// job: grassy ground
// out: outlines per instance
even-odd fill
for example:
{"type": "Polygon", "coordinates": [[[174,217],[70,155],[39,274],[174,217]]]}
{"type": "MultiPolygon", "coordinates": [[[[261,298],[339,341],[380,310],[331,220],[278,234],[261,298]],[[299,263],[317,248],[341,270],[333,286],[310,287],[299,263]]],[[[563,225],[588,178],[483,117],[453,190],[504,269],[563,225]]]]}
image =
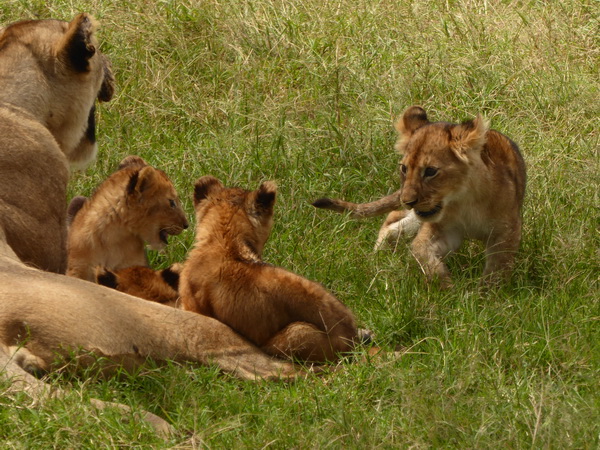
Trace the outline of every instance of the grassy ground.
{"type": "MultiPolygon", "coordinates": [[[[203,174],[213,174],[229,185],[254,188],[264,179],[276,180],[280,188],[273,234],[265,250],[265,259],[323,283],[355,311],[361,325],[374,330],[384,347],[401,349],[399,356],[346,365],[334,375],[286,384],[240,382],[209,368],[172,365],[117,378],[55,376],[55,382],[71,388],[69,397],[34,406],[26,395],[0,395],[0,438],[7,447],[187,446],[200,447],[418,447],[598,448],[600,444],[599,161],[599,7],[594,0],[512,1],[311,0],[284,1],[4,0],[0,5],[0,24],[24,18],[69,18],[82,9],[94,13],[101,22],[102,50],[111,57],[119,88],[114,101],[99,108],[99,160],[84,173],[73,174],[69,195],[88,194],[128,154],[140,155],[172,176],[191,218],[191,182],[203,174]],[[360,201],[377,198],[398,188],[398,158],[394,153],[392,120],[412,103],[424,106],[433,120],[460,121],[481,112],[500,130],[520,144],[528,166],[528,185],[524,213],[524,236],[513,283],[486,295],[476,289],[484,258],[481,246],[467,245],[449,261],[457,286],[447,293],[428,287],[407,249],[375,254],[372,250],[380,220],[357,221],[310,207],[310,201],[325,194],[360,201]],[[180,432],[165,444],[141,422],[125,420],[114,410],[95,415],[83,399],[91,397],[117,401],[165,416],[180,432]]],[[[184,258],[194,239],[190,230],[172,242],[166,253],[152,255],[153,265],[161,267],[184,258]]]]}

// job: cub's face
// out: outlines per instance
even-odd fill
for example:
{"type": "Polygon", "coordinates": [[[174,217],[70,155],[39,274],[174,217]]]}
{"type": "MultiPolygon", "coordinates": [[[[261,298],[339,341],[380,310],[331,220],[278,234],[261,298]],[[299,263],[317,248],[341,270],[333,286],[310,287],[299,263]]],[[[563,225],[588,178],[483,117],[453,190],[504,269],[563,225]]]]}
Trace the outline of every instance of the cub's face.
{"type": "Polygon", "coordinates": [[[129,227],[155,250],[160,250],[167,244],[169,235],[178,235],[189,226],[176,191],[172,183],[164,172],[148,165],[136,171],[131,175],[127,189],[127,211],[129,227]]]}
{"type": "Polygon", "coordinates": [[[473,121],[458,125],[443,122],[433,123],[428,121],[424,110],[418,107],[410,107],[396,125],[401,135],[395,147],[403,156],[400,166],[402,182],[401,200],[407,208],[413,209],[420,220],[434,222],[441,220],[449,203],[461,199],[467,191],[473,162],[478,159],[481,149],[485,143],[486,125],[479,116],[473,121]]]}
{"type": "Polygon", "coordinates": [[[218,233],[231,242],[237,241],[252,248],[256,254],[260,256],[271,231],[273,223],[273,210],[276,194],[276,184],[269,181],[263,182],[257,190],[249,191],[237,188],[225,188],[221,182],[212,176],[205,176],[196,181],[194,192],[194,200],[198,230],[207,230],[218,233]]]}

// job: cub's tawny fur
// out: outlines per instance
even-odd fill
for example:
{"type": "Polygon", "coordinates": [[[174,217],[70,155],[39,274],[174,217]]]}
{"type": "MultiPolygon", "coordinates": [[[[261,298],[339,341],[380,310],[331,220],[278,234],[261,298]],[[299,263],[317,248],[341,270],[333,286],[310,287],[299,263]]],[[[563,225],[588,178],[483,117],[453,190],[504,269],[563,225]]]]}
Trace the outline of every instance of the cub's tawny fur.
{"type": "Polygon", "coordinates": [[[67,238],[65,200],[70,165],[82,166],[92,160],[96,153],[94,107],[96,99],[107,101],[111,99],[114,89],[114,80],[108,61],[99,51],[95,36],[96,22],[89,14],[80,14],[70,22],[51,20],[18,22],[0,30],[0,227],[9,245],[23,262],[44,270],[65,273],[67,260],[66,247],[67,238]]]}
{"type": "Polygon", "coordinates": [[[417,234],[412,244],[412,251],[423,269],[430,278],[438,278],[444,286],[450,285],[450,274],[443,260],[448,254],[458,249],[465,238],[481,240],[486,247],[486,264],[483,278],[488,281],[506,277],[511,272],[521,237],[521,210],[525,191],[526,175],[525,164],[516,144],[506,136],[489,128],[488,123],[479,115],[473,120],[458,124],[443,122],[430,122],[423,108],[414,106],[407,109],[396,125],[399,137],[395,147],[403,157],[401,163],[402,188],[397,192],[372,203],[358,204],[325,198],[315,201],[314,206],[337,211],[351,211],[355,217],[367,217],[385,213],[404,206],[410,211],[391,211],[380,231],[376,247],[388,240],[396,240],[400,234],[417,234]]]}
{"type": "Polygon", "coordinates": [[[139,157],[130,156],[121,162],[120,168],[100,185],[89,200],[85,201],[75,213],[69,228],[68,245],[68,264],[67,275],[91,281],[95,281],[95,271],[98,266],[110,270],[116,270],[134,266],[148,266],[145,251],[145,241],[154,249],[160,249],[167,244],[168,236],[178,234],[189,226],[174,187],[164,172],[148,165],[139,157]]]}
{"type": "MultiPolygon", "coordinates": [[[[77,355],[78,365],[101,363],[114,367],[135,368],[151,359],[156,361],[173,360],[216,365],[223,370],[245,379],[293,377],[300,373],[294,365],[268,356],[220,322],[211,318],[135,298],[79,279],[42,271],[31,266],[61,273],[66,269],[66,187],[68,176],[68,162],[81,162],[94,155],[93,106],[95,98],[108,101],[113,91],[113,79],[106,60],[97,50],[94,20],[87,14],[80,14],[69,23],[55,20],[29,21],[10,25],[0,31],[0,377],[5,384],[2,392],[23,391],[35,399],[30,404],[39,404],[50,396],[60,396],[63,392],[55,381],[52,386],[25,371],[39,372],[55,368],[60,355],[77,355]]],[[[166,421],[150,413],[140,412],[141,416],[152,423],[159,432],[168,433],[172,428],[166,421]]],[[[89,402],[99,408],[109,407],[131,412],[128,406],[93,399],[89,402]]]]}
{"type": "Polygon", "coordinates": [[[335,360],[340,353],[352,350],[358,333],[351,311],[320,285],[283,269],[264,263],[260,257],[271,230],[276,188],[272,182],[265,182],[255,191],[224,187],[216,178],[205,176],[195,183],[194,201],[197,219],[196,244],[185,263],[180,279],[181,308],[213,317],[228,325],[269,354],[284,357],[291,357],[318,363],[335,360]]]}
{"type": "Polygon", "coordinates": [[[148,267],[142,266],[135,266],[113,271],[103,268],[97,268],[96,279],[97,283],[117,290],[124,293],[173,307],[178,307],[178,302],[179,296],[178,289],[180,272],[182,269],[182,264],[174,264],[166,269],[158,270],[154,270],[148,267]]]}

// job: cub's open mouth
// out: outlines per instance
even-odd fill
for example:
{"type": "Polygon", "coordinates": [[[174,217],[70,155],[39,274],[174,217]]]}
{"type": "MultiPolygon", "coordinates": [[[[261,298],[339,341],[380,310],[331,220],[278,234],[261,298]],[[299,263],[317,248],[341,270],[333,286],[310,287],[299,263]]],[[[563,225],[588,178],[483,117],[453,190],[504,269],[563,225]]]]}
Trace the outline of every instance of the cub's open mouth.
{"type": "Polygon", "coordinates": [[[182,232],[184,228],[187,228],[187,224],[185,227],[171,226],[166,228],[161,229],[159,232],[159,240],[165,244],[168,244],[168,237],[172,235],[177,235],[181,233],[182,232]]]}
{"type": "Polygon", "coordinates": [[[432,209],[428,211],[424,211],[414,210],[416,215],[422,218],[428,218],[433,216],[437,214],[442,209],[442,205],[438,205],[432,209]]]}
{"type": "Polygon", "coordinates": [[[164,244],[168,244],[168,238],[169,234],[167,230],[165,229],[163,229],[159,231],[159,237],[160,241],[164,243],[164,244]]]}

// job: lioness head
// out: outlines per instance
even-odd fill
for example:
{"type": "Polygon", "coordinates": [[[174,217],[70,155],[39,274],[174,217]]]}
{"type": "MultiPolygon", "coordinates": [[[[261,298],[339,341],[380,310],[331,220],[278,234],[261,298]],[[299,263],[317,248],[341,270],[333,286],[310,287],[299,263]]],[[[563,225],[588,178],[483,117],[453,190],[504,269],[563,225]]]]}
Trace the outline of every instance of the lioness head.
{"type": "Polygon", "coordinates": [[[252,191],[236,188],[227,188],[217,179],[211,176],[204,176],[196,181],[194,189],[194,202],[197,220],[197,226],[199,230],[207,230],[208,233],[217,232],[229,242],[238,242],[244,247],[249,247],[260,258],[273,224],[273,211],[276,195],[276,186],[274,182],[268,181],[262,183],[257,190],[252,191]]]}
{"type": "Polygon", "coordinates": [[[121,170],[126,170],[130,172],[126,190],[126,215],[125,224],[155,250],[160,250],[167,244],[169,235],[177,235],[189,226],[176,191],[173,185],[165,173],[146,164],[140,157],[128,157],[120,163],[121,170]]]}
{"type": "Polygon", "coordinates": [[[8,26],[0,31],[0,77],[2,84],[0,91],[0,103],[6,103],[17,110],[25,112],[48,129],[71,164],[84,166],[96,156],[94,105],[95,100],[110,101],[114,92],[114,80],[108,60],[99,52],[95,32],[97,25],[91,14],[78,14],[71,22],[52,20],[22,21],[8,26]]]}
{"type": "Polygon", "coordinates": [[[417,106],[409,107],[395,125],[400,135],[395,147],[403,157],[400,166],[402,182],[401,200],[409,209],[413,209],[420,220],[434,222],[440,220],[448,203],[459,199],[469,187],[472,166],[481,160],[481,152],[485,144],[489,127],[488,123],[479,115],[475,119],[459,124],[440,122],[430,122],[424,110],[417,106]]]}

